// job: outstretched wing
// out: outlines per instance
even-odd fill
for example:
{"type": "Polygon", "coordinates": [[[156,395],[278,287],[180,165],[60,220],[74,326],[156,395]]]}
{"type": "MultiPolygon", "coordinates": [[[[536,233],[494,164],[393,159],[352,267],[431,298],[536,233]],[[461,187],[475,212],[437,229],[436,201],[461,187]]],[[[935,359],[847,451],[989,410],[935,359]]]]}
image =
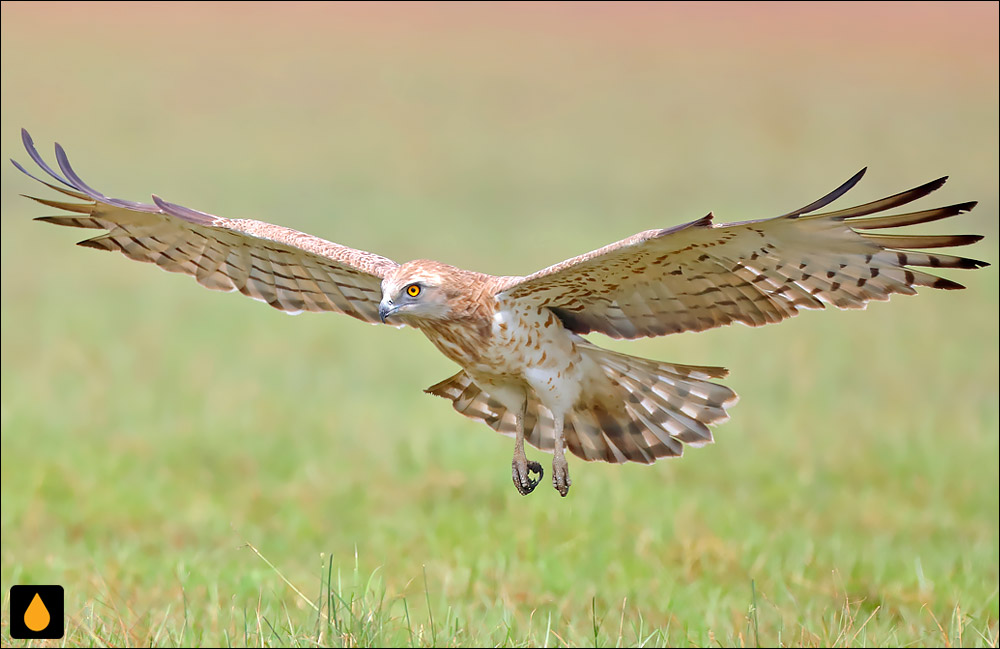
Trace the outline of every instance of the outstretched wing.
{"type": "Polygon", "coordinates": [[[851,189],[865,173],[864,169],[836,190],[807,206],[775,218],[714,226],[711,215],[670,229],[646,231],[522,278],[510,278],[500,286],[496,297],[551,308],[574,333],[600,332],[615,338],[633,338],[707,329],[739,322],[755,327],[794,316],[800,308],[823,308],[826,303],[841,308],[862,308],[871,300],[887,300],[892,293],[915,294],[915,285],[954,290],[964,286],[926,273],[917,267],[980,268],[987,263],[962,257],[909,250],[967,245],[982,239],[977,235],[899,235],[867,232],[941,220],[973,209],[975,201],[913,213],[860,218],[910,203],[942,186],[946,178],[858,207],[811,215],[851,189]]]}
{"type": "Polygon", "coordinates": [[[188,274],[209,289],[240,292],[286,312],[317,311],[340,312],[371,323],[379,323],[378,306],[381,295],[381,278],[398,265],[389,259],[269,223],[247,219],[227,219],[170,203],[154,195],[151,205],[107,197],[88,186],[73,170],[61,146],[55,144],[57,163],[64,177],[52,169],[39,155],[28,133],[22,129],[22,140],[29,156],[41,169],[64,187],[36,178],[15,161],[10,161],[21,171],[45,185],[82,202],[64,202],[32,197],[35,201],[70,213],[36,219],[63,226],[108,230],[106,234],[82,241],[78,245],[122,253],[131,259],[155,264],[167,271],[188,274]]]}

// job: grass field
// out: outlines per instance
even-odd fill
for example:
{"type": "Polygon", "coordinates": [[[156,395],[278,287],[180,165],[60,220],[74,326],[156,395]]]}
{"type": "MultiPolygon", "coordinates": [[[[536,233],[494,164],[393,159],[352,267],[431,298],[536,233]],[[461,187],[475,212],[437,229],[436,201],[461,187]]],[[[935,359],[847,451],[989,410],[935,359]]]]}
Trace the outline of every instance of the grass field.
{"type": "Polygon", "coordinates": [[[60,583],[66,590],[67,636],[49,645],[728,646],[998,646],[1000,486],[998,427],[998,5],[825,5],[420,5],[67,5],[3,3],[1,148],[23,163],[17,129],[27,126],[46,155],[58,139],[86,180],[107,194],[139,200],[150,194],[226,216],[262,218],[401,260],[422,256],[496,274],[523,274],[644,229],[678,224],[714,210],[720,222],[765,217],[805,205],[868,164],[869,174],[847,200],[868,201],[950,173],[951,182],[920,207],[980,200],[975,212],[927,230],[987,234],[968,254],[995,264],[983,271],[947,274],[970,288],[961,292],[928,291],[856,312],[811,312],[775,327],[740,327],[628,343],[595,341],[643,357],[728,367],[741,400],[711,445],[652,467],[570,463],[575,486],[566,500],[545,484],[528,497],[518,496],[508,477],[512,443],[420,391],[456,371],[422,336],[330,315],[287,316],[241,296],[206,291],[188,279],[72,245],[81,234],[30,221],[48,211],[17,196],[47,192],[6,165],[2,177],[1,408],[3,645],[46,646],[10,639],[7,591],[14,584],[60,583]]]}

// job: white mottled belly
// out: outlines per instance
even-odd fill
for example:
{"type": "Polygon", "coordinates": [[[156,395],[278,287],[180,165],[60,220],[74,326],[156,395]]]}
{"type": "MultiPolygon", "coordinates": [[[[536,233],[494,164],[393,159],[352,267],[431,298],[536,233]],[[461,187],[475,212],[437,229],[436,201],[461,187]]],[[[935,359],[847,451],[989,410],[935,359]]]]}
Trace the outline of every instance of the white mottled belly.
{"type": "Polygon", "coordinates": [[[555,315],[547,309],[529,308],[517,305],[508,307],[501,304],[493,318],[491,341],[479,361],[466,369],[477,383],[507,392],[516,392],[520,383],[522,391],[525,383],[533,390],[542,403],[554,413],[570,411],[580,396],[589,369],[600,372],[598,368],[588,368],[593,362],[581,354],[576,343],[577,337],[566,329],[555,315]]]}

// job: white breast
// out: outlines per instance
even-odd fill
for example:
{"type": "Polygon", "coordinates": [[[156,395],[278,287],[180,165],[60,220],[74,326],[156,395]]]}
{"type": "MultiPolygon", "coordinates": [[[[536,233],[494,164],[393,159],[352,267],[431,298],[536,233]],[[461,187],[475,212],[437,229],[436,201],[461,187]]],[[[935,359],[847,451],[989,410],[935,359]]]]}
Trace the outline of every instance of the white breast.
{"type": "Polygon", "coordinates": [[[497,311],[493,320],[493,343],[488,363],[495,370],[501,368],[504,374],[517,376],[531,387],[545,406],[554,413],[563,413],[571,409],[580,396],[585,372],[585,361],[577,348],[574,335],[563,327],[558,318],[547,309],[528,308],[518,305],[506,306],[497,311]]]}

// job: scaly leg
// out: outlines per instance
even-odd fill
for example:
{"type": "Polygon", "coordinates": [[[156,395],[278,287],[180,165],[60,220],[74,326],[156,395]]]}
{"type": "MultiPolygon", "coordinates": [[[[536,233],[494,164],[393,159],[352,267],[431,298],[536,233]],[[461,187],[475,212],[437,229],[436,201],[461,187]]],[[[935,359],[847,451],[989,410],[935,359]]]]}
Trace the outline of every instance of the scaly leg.
{"type": "Polygon", "coordinates": [[[539,483],[544,474],[542,467],[538,462],[527,460],[524,448],[524,421],[527,404],[526,398],[515,416],[516,431],[515,446],[512,463],[512,478],[516,488],[523,496],[531,493],[539,483]],[[538,473],[538,478],[532,479],[529,472],[538,473]]]}
{"type": "Polygon", "coordinates": [[[552,482],[555,488],[563,498],[567,495],[572,482],[569,476],[568,463],[566,459],[564,451],[565,443],[563,432],[564,428],[564,418],[560,416],[554,417],[555,429],[555,435],[552,482]]]}

